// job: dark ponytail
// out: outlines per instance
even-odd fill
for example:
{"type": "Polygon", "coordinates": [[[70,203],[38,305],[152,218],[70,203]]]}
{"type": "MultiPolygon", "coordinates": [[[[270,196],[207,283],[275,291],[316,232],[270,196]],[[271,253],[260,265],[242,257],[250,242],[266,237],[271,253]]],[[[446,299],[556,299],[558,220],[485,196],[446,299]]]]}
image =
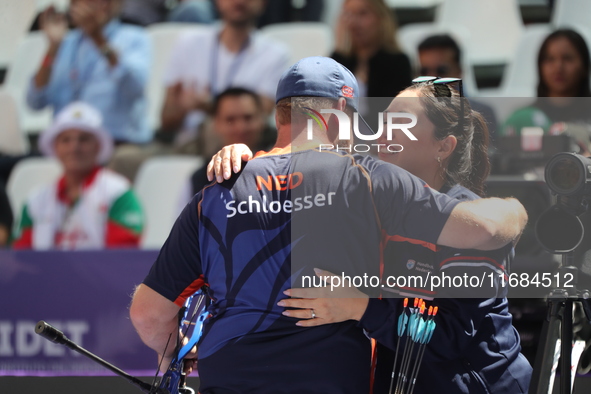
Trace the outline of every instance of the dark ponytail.
{"type": "Polygon", "coordinates": [[[442,140],[451,135],[455,136],[457,140],[456,148],[447,160],[445,171],[446,183],[451,186],[459,184],[479,195],[484,196],[484,183],[489,174],[490,166],[488,155],[489,132],[486,122],[480,113],[472,110],[467,99],[459,97],[459,93],[448,85],[425,83],[412,85],[409,89],[417,91],[426,115],[435,127],[434,132],[435,139],[442,140]],[[465,116],[459,117],[463,108],[465,116]]]}

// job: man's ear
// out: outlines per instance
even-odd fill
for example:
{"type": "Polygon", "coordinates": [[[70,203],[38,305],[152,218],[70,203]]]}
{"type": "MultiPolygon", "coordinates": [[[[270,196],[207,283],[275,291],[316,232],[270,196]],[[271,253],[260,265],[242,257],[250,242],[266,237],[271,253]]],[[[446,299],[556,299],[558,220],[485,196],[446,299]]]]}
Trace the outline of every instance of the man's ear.
{"type": "Polygon", "coordinates": [[[339,98],[336,104],[336,109],[341,110],[339,111],[344,111],[347,105],[346,99],[341,97],[342,98],[339,98]]]}
{"type": "Polygon", "coordinates": [[[445,160],[449,158],[454,151],[457,145],[457,139],[454,135],[450,135],[443,139],[444,140],[439,141],[439,146],[438,153],[443,160],[445,160]]]}

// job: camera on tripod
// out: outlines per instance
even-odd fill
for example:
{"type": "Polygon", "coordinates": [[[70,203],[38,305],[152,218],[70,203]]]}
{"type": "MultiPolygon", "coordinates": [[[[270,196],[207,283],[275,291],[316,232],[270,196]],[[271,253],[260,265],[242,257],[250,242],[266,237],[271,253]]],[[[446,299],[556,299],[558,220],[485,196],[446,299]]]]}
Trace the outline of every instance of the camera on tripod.
{"type": "Polygon", "coordinates": [[[548,187],[557,197],[556,204],[551,207],[540,216],[535,226],[538,242],[551,253],[562,254],[575,250],[581,243],[584,233],[584,226],[578,217],[587,211],[588,203],[591,198],[591,159],[575,153],[557,153],[548,163],[545,168],[545,180],[548,187]]]}
{"type": "Polygon", "coordinates": [[[562,263],[557,277],[569,276],[574,279],[568,287],[562,282],[563,288],[556,288],[548,295],[548,316],[542,331],[541,347],[537,355],[529,393],[543,394],[552,393],[553,377],[552,371],[556,368],[554,355],[560,338],[560,394],[572,394],[574,381],[572,377],[578,363],[578,357],[573,361],[573,310],[575,304],[580,304],[584,313],[584,318],[591,324],[591,292],[577,288],[578,276],[582,261],[575,261],[575,250],[580,246],[584,236],[584,227],[579,216],[587,212],[591,195],[591,159],[575,153],[558,153],[552,157],[546,166],[544,172],[546,184],[556,196],[556,203],[540,215],[535,227],[536,237],[541,246],[551,253],[562,255],[562,263]]]}

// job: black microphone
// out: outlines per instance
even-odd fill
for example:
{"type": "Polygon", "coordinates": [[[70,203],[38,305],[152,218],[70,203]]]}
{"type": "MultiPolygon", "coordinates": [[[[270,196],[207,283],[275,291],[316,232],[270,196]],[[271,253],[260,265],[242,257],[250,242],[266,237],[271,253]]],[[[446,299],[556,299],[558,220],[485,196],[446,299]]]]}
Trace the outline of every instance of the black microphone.
{"type": "Polygon", "coordinates": [[[65,345],[69,347],[68,345],[72,343],[64,334],[64,333],[54,327],[50,325],[44,321],[39,321],[35,328],[35,333],[47,339],[52,342],[59,344],[65,345]]]}
{"type": "Polygon", "coordinates": [[[126,379],[145,393],[160,394],[169,394],[168,390],[164,388],[157,388],[144,382],[137,378],[130,375],[118,368],[76,344],[66,337],[64,333],[44,321],[39,321],[35,327],[35,333],[54,343],[63,345],[89,358],[115,373],[116,374],[126,379]]]}

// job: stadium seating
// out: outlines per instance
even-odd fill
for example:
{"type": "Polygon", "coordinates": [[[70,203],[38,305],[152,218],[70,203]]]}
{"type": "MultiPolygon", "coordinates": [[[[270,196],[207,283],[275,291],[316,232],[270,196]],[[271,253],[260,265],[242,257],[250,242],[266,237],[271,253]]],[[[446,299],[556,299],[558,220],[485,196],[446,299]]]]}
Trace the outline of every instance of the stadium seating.
{"type": "Polygon", "coordinates": [[[334,37],[331,29],[327,24],[318,22],[291,22],[289,23],[279,23],[266,26],[262,30],[262,34],[274,39],[285,44],[288,48],[290,52],[290,64],[293,64],[302,58],[312,56],[328,56],[332,53],[334,37]]]}
{"type": "Polygon", "coordinates": [[[38,13],[44,10],[48,7],[52,5],[59,11],[62,12],[67,10],[69,6],[70,0],[36,0],[37,9],[38,13]]]}
{"type": "Polygon", "coordinates": [[[5,0],[0,2],[0,69],[7,67],[15,55],[17,48],[29,29],[35,17],[37,6],[35,0],[25,0],[11,1],[5,0]]]}
{"type": "Polygon", "coordinates": [[[29,149],[28,140],[26,139],[19,126],[17,106],[12,96],[5,92],[0,92],[0,129],[2,132],[2,138],[0,138],[0,153],[11,155],[20,155],[28,153],[29,149]]]}
{"type": "Polygon", "coordinates": [[[28,196],[37,188],[55,181],[60,175],[62,171],[61,166],[57,160],[50,158],[41,157],[37,158],[29,158],[21,161],[16,165],[11,174],[7,184],[7,193],[16,219],[20,216],[20,212],[28,196]]]}
{"type": "Polygon", "coordinates": [[[464,27],[469,33],[468,39],[463,43],[468,63],[475,65],[506,64],[511,60],[523,29],[523,24],[517,0],[445,0],[436,10],[435,23],[440,26],[449,28],[464,27]]]}
{"type": "Polygon", "coordinates": [[[135,190],[143,205],[146,216],[146,225],[141,243],[142,249],[159,249],[166,239],[178,214],[178,207],[181,191],[191,175],[203,162],[202,158],[185,156],[168,156],[152,158],[143,163],[139,170],[135,180],[135,190]]]}
{"type": "Polygon", "coordinates": [[[541,24],[539,25],[531,25],[526,28],[517,47],[512,60],[506,69],[497,95],[503,97],[536,97],[537,75],[537,58],[540,47],[544,39],[551,31],[550,25],[541,24]]]}
{"type": "Polygon", "coordinates": [[[163,80],[165,72],[170,60],[171,52],[178,38],[183,32],[194,31],[205,28],[206,25],[179,23],[159,23],[148,26],[146,30],[152,42],[152,56],[150,73],[147,87],[148,103],[148,123],[151,130],[156,130],[160,125],[160,114],[165,92],[165,88],[163,80]]]}
{"type": "Polygon", "coordinates": [[[554,11],[551,20],[551,24],[555,27],[574,27],[589,26],[589,21],[591,14],[591,2],[587,0],[555,0],[554,11]]]}
{"type": "Polygon", "coordinates": [[[47,40],[43,32],[31,32],[20,43],[15,55],[10,63],[7,73],[3,89],[14,97],[18,111],[21,130],[25,133],[37,133],[48,127],[52,119],[52,111],[49,107],[40,111],[36,111],[29,108],[26,102],[26,96],[27,88],[31,79],[36,72],[43,58],[47,49],[47,40]]]}
{"type": "Polygon", "coordinates": [[[386,0],[387,5],[392,8],[427,8],[439,5],[443,0],[386,0]]]}

